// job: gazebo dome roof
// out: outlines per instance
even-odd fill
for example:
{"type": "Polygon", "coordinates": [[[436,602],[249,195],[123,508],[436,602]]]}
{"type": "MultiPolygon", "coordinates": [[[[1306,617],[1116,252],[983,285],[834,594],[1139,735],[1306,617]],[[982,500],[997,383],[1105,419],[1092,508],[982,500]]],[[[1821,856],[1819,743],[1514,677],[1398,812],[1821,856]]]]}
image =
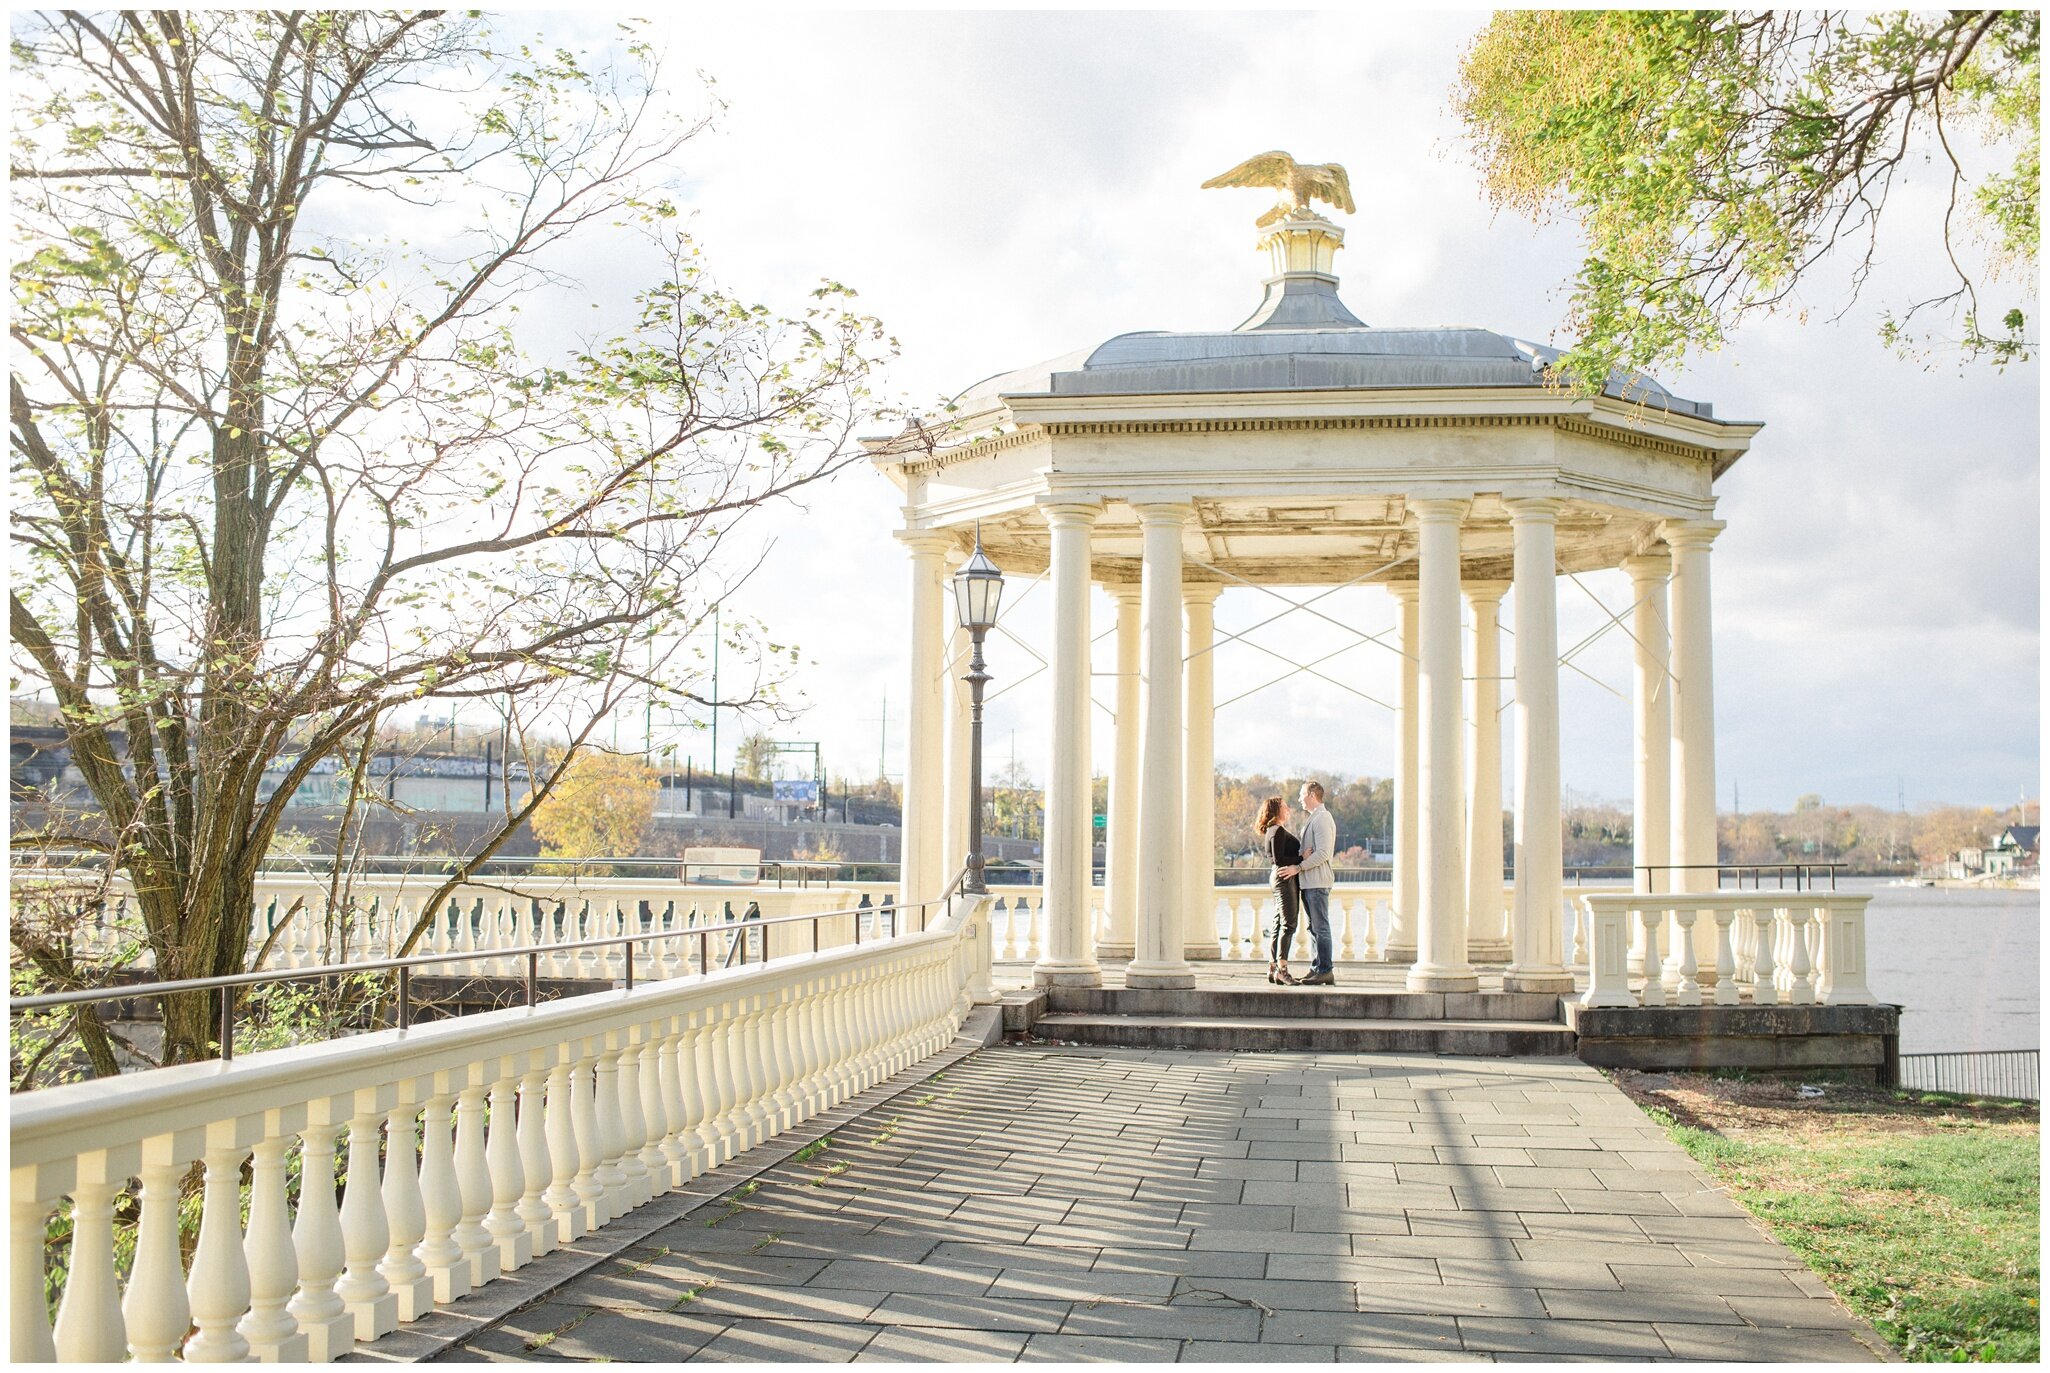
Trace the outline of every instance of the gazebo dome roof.
{"type": "MultiPolygon", "coordinates": [[[[957,397],[957,410],[968,415],[995,408],[1007,396],[1091,396],[1495,387],[1541,389],[1555,385],[1548,373],[1560,350],[1485,329],[1470,327],[1378,327],[1361,322],[1339,299],[1335,275],[1299,269],[1270,278],[1261,308],[1234,330],[1205,332],[1142,331],[1118,335],[1099,345],[985,379],[957,397]]],[[[1713,418],[1711,404],[1680,398],[1649,376],[1618,372],[1603,389],[1608,395],[1656,409],[1703,419],[1713,418]]]]}

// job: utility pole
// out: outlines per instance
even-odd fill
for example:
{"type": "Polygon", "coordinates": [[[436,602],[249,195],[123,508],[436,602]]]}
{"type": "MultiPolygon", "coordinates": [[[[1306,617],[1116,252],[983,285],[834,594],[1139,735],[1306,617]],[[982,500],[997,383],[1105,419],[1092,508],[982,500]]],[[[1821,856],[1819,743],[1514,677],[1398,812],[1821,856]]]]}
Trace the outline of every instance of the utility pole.
{"type": "Polygon", "coordinates": [[[887,740],[888,705],[887,696],[887,686],[882,692],[880,720],[878,766],[878,781],[886,780],[887,740]]]}

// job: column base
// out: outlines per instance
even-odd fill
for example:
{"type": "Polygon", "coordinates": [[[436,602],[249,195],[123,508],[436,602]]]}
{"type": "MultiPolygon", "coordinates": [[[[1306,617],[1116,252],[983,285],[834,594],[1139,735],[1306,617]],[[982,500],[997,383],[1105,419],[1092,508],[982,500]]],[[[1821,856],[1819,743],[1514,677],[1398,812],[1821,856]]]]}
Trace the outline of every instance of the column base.
{"type": "Polygon", "coordinates": [[[1402,964],[1415,964],[1417,957],[1417,948],[1413,945],[1390,944],[1383,947],[1379,956],[1379,961],[1402,964]]]}
{"type": "Polygon", "coordinates": [[[1135,957],[1136,949],[1133,943],[1100,943],[1095,946],[1095,957],[1099,965],[1106,963],[1128,963],[1135,957]]]}
{"type": "Polygon", "coordinates": [[[1186,963],[1148,962],[1135,961],[1128,965],[1124,980],[1127,987],[1150,989],[1193,989],[1195,985],[1195,969],[1186,963]]]}
{"type": "Polygon", "coordinates": [[[1219,961],[1222,957],[1218,943],[1190,943],[1183,946],[1183,958],[1190,962],[1219,961]]]}
{"type": "Polygon", "coordinates": [[[1519,970],[1513,968],[1505,972],[1503,979],[1503,991],[1517,993],[1549,993],[1570,994],[1576,989],[1572,973],[1561,970],[1519,970]]]}
{"type": "Polygon", "coordinates": [[[1032,985],[1037,988],[1058,987],[1100,987],[1102,983],[1101,968],[1094,962],[1057,963],[1049,960],[1043,960],[1032,968],[1032,985]]]}
{"type": "Polygon", "coordinates": [[[1468,954],[1470,962],[1492,964],[1509,962],[1512,952],[1507,939],[1500,940],[1469,940],[1468,954]]]}
{"type": "Polygon", "coordinates": [[[1480,980],[1471,968],[1454,965],[1427,966],[1419,965],[1412,967],[1406,978],[1406,988],[1412,992],[1478,992],[1480,980]]]}

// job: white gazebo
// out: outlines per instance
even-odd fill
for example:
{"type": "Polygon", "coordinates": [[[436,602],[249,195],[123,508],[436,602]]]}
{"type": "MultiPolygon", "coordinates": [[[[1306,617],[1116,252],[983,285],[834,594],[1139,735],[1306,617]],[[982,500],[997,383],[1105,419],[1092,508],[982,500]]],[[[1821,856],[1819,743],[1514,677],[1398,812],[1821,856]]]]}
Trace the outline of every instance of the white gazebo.
{"type": "MultiPolygon", "coordinates": [[[[1271,268],[1260,307],[1237,328],[1213,332],[1139,332],[982,382],[961,396],[944,432],[916,431],[871,444],[875,463],[905,491],[903,540],[912,557],[911,689],[902,858],[906,900],[936,895],[965,854],[967,694],[953,665],[967,657],[944,588],[980,529],[985,549],[1006,572],[1048,575],[1052,593],[1053,748],[1046,775],[1046,948],[1034,971],[1040,985],[1096,985],[1103,961],[1125,960],[1128,987],[1192,987],[1195,958],[1213,957],[1213,607],[1229,588],[1381,584],[1399,602],[1401,631],[1393,922],[1382,956],[1408,964],[1412,991],[1476,990],[1475,960],[1505,962],[1505,991],[1571,991],[1562,945],[1557,585],[1561,574],[1622,567],[1633,578],[1634,607],[1616,621],[1635,642],[1635,859],[1650,890],[1713,889],[1716,848],[1710,577],[1715,484],[1762,426],[1726,420],[1642,377],[1617,378],[1601,395],[1578,394],[1553,380],[1554,350],[1475,327],[1391,328],[1363,324],[1339,299],[1333,265],[1344,231],[1307,209],[1300,199],[1258,239],[1271,268]],[[1105,939],[1091,922],[1090,584],[1102,583],[1116,604],[1116,741],[1108,817],[1105,939]],[[1506,911],[1494,837],[1502,832],[1499,607],[1509,597],[1514,635],[1514,896],[1506,911]],[[1462,644],[1462,595],[1474,630],[1462,644]]],[[[1713,929],[1693,935],[1713,968],[1713,929]]]]}

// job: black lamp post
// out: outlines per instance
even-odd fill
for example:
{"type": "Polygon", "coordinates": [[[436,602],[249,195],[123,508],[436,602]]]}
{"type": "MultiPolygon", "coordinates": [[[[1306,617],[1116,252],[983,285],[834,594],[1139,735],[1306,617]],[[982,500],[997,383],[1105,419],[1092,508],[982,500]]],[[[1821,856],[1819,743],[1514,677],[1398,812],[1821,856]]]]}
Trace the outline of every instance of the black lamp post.
{"type": "Polygon", "coordinates": [[[982,844],[982,732],[984,688],[989,679],[982,653],[984,635],[996,624],[1003,585],[1002,573],[983,553],[978,524],[974,552],[953,579],[959,625],[971,634],[972,650],[969,671],[964,677],[971,689],[971,733],[970,738],[971,806],[964,892],[978,895],[986,893],[982,844]]]}

